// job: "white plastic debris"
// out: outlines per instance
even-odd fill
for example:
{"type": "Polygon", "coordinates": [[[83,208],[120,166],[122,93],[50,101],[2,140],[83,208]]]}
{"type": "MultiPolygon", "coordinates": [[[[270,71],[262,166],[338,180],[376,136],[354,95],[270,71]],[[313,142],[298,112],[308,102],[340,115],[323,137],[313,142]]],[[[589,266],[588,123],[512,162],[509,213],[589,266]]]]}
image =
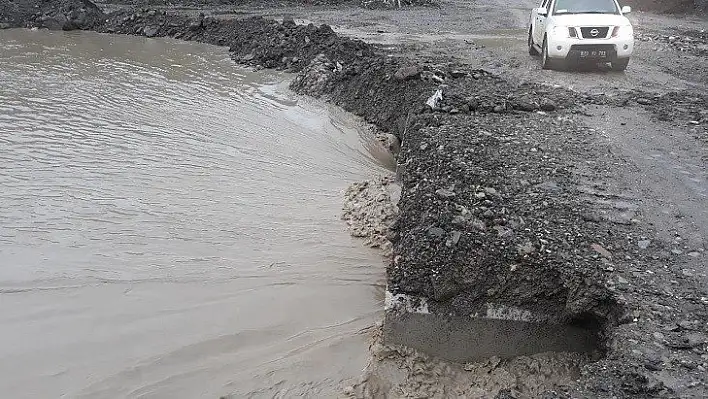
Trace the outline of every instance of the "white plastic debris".
{"type": "Polygon", "coordinates": [[[442,99],[443,98],[442,93],[442,89],[438,89],[431,97],[427,99],[426,104],[430,107],[434,109],[437,108],[437,107],[439,103],[442,99]]]}

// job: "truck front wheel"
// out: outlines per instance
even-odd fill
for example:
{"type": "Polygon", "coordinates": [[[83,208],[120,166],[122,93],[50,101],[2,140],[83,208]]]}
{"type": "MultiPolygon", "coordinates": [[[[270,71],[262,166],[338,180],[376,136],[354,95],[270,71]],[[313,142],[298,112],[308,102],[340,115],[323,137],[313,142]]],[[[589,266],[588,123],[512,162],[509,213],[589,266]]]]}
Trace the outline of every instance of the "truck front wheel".
{"type": "Polygon", "coordinates": [[[534,45],[532,34],[532,26],[529,30],[527,44],[528,42],[528,50],[530,55],[533,56],[538,56],[539,54],[537,50],[534,45]]]}
{"type": "Polygon", "coordinates": [[[565,68],[565,60],[559,59],[554,59],[549,56],[548,51],[548,44],[547,39],[545,36],[542,48],[542,66],[544,70],[556,69],[560,70],[565,68]]]}

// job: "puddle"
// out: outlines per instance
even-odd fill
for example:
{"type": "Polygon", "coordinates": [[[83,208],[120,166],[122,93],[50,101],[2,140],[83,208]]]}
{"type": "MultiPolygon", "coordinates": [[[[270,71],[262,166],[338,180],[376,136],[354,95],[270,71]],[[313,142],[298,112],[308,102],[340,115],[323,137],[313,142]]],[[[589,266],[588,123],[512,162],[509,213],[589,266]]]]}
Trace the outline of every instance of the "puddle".
{"type": "Polygon", "coordinates": [[[359,376],[368,359],[369,328],[381,318],[384,270],[380,255],[349,235],[340,217],[346,186],[386,171],[366,148],[373,138],[350,116],[288,92],[285,74],[249,72],[234,65],[225,48],[176,41],[79,33],[0,30],[0,123],[3,127],[0,176],[0,324],[0,390],[6,397],[213,397],[334,396],[348,380],[359,376]]]}

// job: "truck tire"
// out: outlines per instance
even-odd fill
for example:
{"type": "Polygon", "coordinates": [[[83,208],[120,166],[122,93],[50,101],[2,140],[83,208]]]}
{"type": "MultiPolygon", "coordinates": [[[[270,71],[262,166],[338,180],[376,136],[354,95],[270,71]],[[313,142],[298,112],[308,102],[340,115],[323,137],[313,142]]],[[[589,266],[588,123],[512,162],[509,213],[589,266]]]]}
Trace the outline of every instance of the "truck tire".
{"type": "Polygon", "coordinates": [[[560,59],[553,59],[548,56],[548,46],[547,39],[545,36],[542,48],[542,55],[541,53],[542,61],[542,66],[544,70],[550,70],[554,69],[559,70],[565,69],[565,61],[560,59]]]}
{"type": "Polygon", "coordinates": [[[532,56],[538,56],[539,54],[534,45],[532,34],[532,26],[529,30],[528,37],[528,43],[527,41],[529,54],[532,56]]]}
{"type": "Polygon", "coordinates": [[[543,40],[541,59],[542,57],[542,68],[545,70],[553,69],[553,63],[549,56],[548,55],[548,46],[546,38],[544,36],[544,42],[543,40]]]}

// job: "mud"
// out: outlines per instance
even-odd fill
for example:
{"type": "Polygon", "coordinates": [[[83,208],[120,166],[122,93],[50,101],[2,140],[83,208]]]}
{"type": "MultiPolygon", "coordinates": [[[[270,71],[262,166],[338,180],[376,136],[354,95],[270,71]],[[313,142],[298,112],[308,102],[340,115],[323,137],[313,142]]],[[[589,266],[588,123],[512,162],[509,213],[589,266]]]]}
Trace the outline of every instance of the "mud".
{"type": "MultiPolygon", "coordinates": [[[[582,119],[595,107],[607,108],[612,129],[626,122],[617,110],[633,107],[649,110],[642,118],[661,135],[669,131],[670,124],[691,127],[693,136],[670,146],[669,152],[694,161],[705,158],[705,61],[700,40],[705,21],[691,19],[686,42],[698,45],[669,45],[666,53],[639,45],[636,68],[618,76],[594,67],[583,73],[563,72],[541,73],[536,60],[524,55],[523,37],[511,35],[514,52],[492,43],[471,46],[464,34],[471,20],[489,19],[481,28],[523,29],[528,1],[501,15],[492,11],[509,2],[497,1],[482,5],[454,2],[444,3],[437,14],[428,10],[399,14],[363,14],[345,9],[306,14],[311,21],[346,21],[351,39],[336,33],[330,26],[298,25],[288,16],[281,23],[259,17],[196,16],[161,10],[120,10],[95,29],[103,32],[166,36],[229,46],[235,61],[257,67],[276,68],[300,73],[291,86],[297,92],[324,98],[402,139],[397,171],[402,189],[397,220],[389,226],[390,214],[377,211],[371,226],[355,227],[356,234],[376,236],[377,245],[385,247],[384,234],[393,245],[392,261],[387,270],[389,292],[426,300],[432,314],[468,317],[485,311],[494,302],[545,316],[549,322],[598,330],[603,357],[595,362],[571,362],[581,377],[565,389],[555,390],[551,385],[527,390],[526,396],[623,397],[704,397],[706,393],[708,298],[705,270],[705,236],[700,211],[693,225],[662,219],[653,203],[636,204],[646,194],[667,209],[678,200],[669,192],[628,179],[642,174],[635,157],[607,139],[613,130],[602,130],[582,119]],[[430,30],[453,29],[444,44],[412,41],[406,45],[367,44],[355,38],[389,28],[405,34],[426,29],[421,22],[432,23],[430,30]],[[664,231],[680,231],[677,237],[696,236],[690,247],[681,240],[667,240],[664,231]],[[676,68],[677,52],[689,69],[676,68]]],[[[350,191],[350,203],[377,204],[380,185],[368,183],[350,191]]],[[[394,386],[408,386],[422,396],[425,388],[412,371],[394,386]]],[[[696,209],[704,208],[705,196],[694,191],[690,195],[696,209]]],[[[295,9],[246,13],[291,15],[295,9]]],[[[514,397],[514,386],[499,390],[500,397],[514,397]]],[[[661,170],[651,170],[658,179],[667,177],[661,170]]],[[[444,389],[446,384],[442,382],[430,389],[444,389]]],[[[703,188],[704,180],[692,181],[703,188]]]]}
{"type": "Polygon", "coordinates": [[[591,356],[574,353],[544,353],[531,356],[522,356],[509,360],[492,357],[482,362],[470,363],[452,363],[443,361],[406,347],[383,345],[379,336],[373,339],[371,350],[373,358],[365,376],[361,382],[346,389],[347,396],[351,398],[395,398],[410,397],[441,398],[516,398],[561,397],[569,392],[581,373],[581,367],[592,360],[591,356]]]}
{"type": "Polygon", "coordinates": [[[346,191],[342,218],[346,223],[352,236],[364,239],[364,244],[381,250],[384,256],[388,257],[392,256],[392,245],[388,239],[389,229],[398,216],[397,199],[394,199],[400,190],[395,184],[393,176],[385,176],[375,180],[369,180],[359,183],[352,184],[346,191]]]}

